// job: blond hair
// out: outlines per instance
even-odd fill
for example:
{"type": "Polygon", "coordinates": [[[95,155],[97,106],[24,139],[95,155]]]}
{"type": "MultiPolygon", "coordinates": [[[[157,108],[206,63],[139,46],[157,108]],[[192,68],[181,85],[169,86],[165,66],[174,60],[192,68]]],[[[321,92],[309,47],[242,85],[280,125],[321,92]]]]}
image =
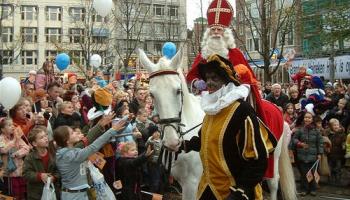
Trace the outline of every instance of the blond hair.
{"type": "Polygon", "coordinates": [[[63,102],[58,104],[57,107],[58,111],[61,112],[62,112],[63,109],[70,104],[71,104],[73,103],[69,101],[65,101],[63,102]]]}
{"type": "Polygon", "coordinates": [[[329,121],[329,127],[332,131],[332,127],[337,123],[340,124],[339,120],[335,118],[331,118],[329,121]]]}
{"type": "Polygon", "coordinates": [[[128,142],[123,142],[119,143],[118,148],[118,150],[121,155],[125,155],[132,147],[137,147],[135,142],[133,141],[126,141],[128,142]]]}

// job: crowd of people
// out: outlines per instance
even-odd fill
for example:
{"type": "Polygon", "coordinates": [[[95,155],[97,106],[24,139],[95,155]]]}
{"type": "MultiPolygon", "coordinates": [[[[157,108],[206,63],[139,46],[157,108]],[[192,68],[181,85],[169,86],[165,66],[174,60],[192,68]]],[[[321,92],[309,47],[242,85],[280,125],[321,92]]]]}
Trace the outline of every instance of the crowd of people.
{"type": "MultiPolygon", "coordinates": [[[[318,77],[308,73],[303,65],[297,74],[291,77],[292,82],[288,84],[270,83],[259,83],[241,51],[236,47],[232,32],[229,27],[233,12],[231,5],[225,0],[213,0],[208,10],[208,27],[202,40],[202,52],[197,56],[187,77],[189,87],[198,95],[202,95],[202,108],[206,115],[199,135],[178,145],[180,150],[189,151],[199,151],[204,171],[199,184],[197,195],[198,199],[262,199],[261,182],[267,173],[269,155],[277,145],[276,138],[272,136],[272,132],[281,132],[277,124],[267,117],[266,110],[275,104],[283,114],[284,121],[290,125],[289,155],[300,175],[300,193],[303,197],[308,194],[315,196],[319,174],[328,178],[329,184],[340,185],[343,171],[350,168],[350,88],[341,81],[334,83],[326,83],[318,77]]],[[[0,110],[0,192],[20,200],[26,199],[31,200],[41,199],[44,186],[49,180],[55,184],[57,199],[96,199],[97,187],[93,187],[91,163],[95,164],[103,174],[106,184],[118,199],[142,199],[142,190],[154,193],[163,193],[168,179],[159,161],[162,145],[159,120],[146,80],[132,78],[126,81],[106,80],[102,72],[97,70],[92,78],[83,82],[78,80],[77,74],[70,73],[64,78],[55,75],[53,61],[47,59],[39,71],[30,71],[27,78],[22,81],[22,98],[8,111],[0,110]]]]}
{"type": "Polygon", "coordinates": [[[301,65],[299,74],[304,74],[298,82],[297,76],[293,76],[295,83],[285,84],[277,84],[266,83],[261,91],[261,95],[267,100],[274,103],[283,111],[284,119],[289,125],[292,132],[292,138],[289,145],[290,152],[290,156],[300,172],[301,182],[301,195],[305,195],[309,193],[315,197],[318,179],[307,180],[307,174],[311,168],[312,174],[315,171],[328,178],[327,183],[338,186],[346,184],[343,178],[346,170],[349,170],[350,164],[350,136],[349,132],[350,118],[350,104],[349,100],[350,91],[350,87],[345,85],[341,80],[334,83],[324,83],[317,76],[313,76],[305,73],[305,67],[301,65]],[[318,167],[313,166],[316,161],[319,162],[318,167]]]}
{"type": "MultiPolygon", "coordinates": [[[[59,77],[44,74],[41,78],[38,71],[30,71],[27,78],[21,82],[23,95],[16,105],[8,111],[1,109],[0,127],[1,177],[0,191],[19,200],[24,199],[40,199],[44,185],[50,177],[56,187],[57,197],[63,199],[87,199],[86,194],[90,199],[93,193],[86,192],[92,184],[87,172],[87,162],[92,155],[99,151],[106,162],[102,170],[107,183],[119,199],[139,199],[141,194],[141,188],[149,192],[160,193],[164,190],[162,181],[166,178],[158,162],[161,145],[158,117],[153,108],[153,103],[148,91],[147,83],[133,78],[123,84],[121,81],[106,82],[98,71],[91,81],[81,83],[77,80],[77,74],[69,73],[66,82],[59,77]],[[117,181],[122,182],[122,188],[118,187],[117,181]]],[[[49,70],[54,64],[50,61],[46,61],[42,67],[49,70]]]]}

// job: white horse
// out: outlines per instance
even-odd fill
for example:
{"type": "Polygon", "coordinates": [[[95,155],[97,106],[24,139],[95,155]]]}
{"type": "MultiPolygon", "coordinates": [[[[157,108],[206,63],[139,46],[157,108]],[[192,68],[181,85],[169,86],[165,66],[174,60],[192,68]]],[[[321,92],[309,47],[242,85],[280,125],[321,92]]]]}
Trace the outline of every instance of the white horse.
{"type": "MultiPolygon", "coordinates": [[[[180,144],[181,138],[181,132],[192,129],[203,121],[204,113],[200,106],[199,99],[191,94],[188,90],[181,66],[182,60],[182,53],[181,49],[170,61],[165,58],[161,58],[157,64],[152,63],[143,51],[139,49],[140,57],[140,61],[150,74],[150,92],[154,99],[155,107],[158,112],[162,123],[163,131],[163,143],[165,147],[171,150],[176,150],[180,144]]],[[[274,154],[275,161],[274,164],[274,178],[267,180],[270,191],[270,200],[277,200],[277,194],[279,179],[281,184],[283,197],[287,200],[297,200],[294,176],[288,154],[287,143],[283,134],[277,145],[274,154]]],[[[202,166],[198,152],[192,151],[188,153],[180,153],[178,158],[172,165],[171,172],[174,177],[182,187],[182,200],[192,200],[196,199],[197,188],[202,174],[202,166]]],[[[183,136],[183,139],[188,140],[194,135],[198,135],[199,126],[183,136]]],[[[285,123],[284,128],[290,128],[285,123]]]]}
{"type": "MultiPolygon", "coordinates": [[[[183,136],[184,140],[188,140],[193,136],[197,135],[200,127],[196,127],[197,125],[201,124],[204,117],[204,113],[200,107],[199,100],[193,95],[189,93],[185,80],[180,67],[181,57],[177,56],[170,61],[162,57],[157,64],[153,64],[148,58],[142,50],[140,50],[140,61],[148,71],[150,74],[150,92],[154,99],[155,104],[155,108],[158,112],[164,135],[163,136],[163,145],[171,150],[171,147],[178,146],[179,144],[179,138],[178,131],[180,128],[184,131],[189,130],[194,127],[195,128],[183,136]]],[[[196,198],[197,189],[203,169],[201,161],[198,152],[192,151],[188,153],[180,153],[175,161],[172,162],[171,171],[172,176],[178,181],[182,188],[182,200],[195,200],[196,198]]]]}

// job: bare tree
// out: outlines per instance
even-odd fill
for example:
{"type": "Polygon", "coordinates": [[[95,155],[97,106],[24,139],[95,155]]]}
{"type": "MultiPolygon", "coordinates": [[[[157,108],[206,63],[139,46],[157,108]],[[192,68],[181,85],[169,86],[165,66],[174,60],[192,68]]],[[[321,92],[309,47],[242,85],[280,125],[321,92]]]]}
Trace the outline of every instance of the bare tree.
{"type": "MultiPolygon", "coordinates": [[[[241,7],[244,20],[244,26],[250,31],[248,31],[252,39],[255,51],[262,57],[264,65],[260,66],[254,63],[259,68],[264,69],[264,79],[271,82],[271,77],[278,69],[283,58],[282,56],[286,40],[286,36],[293,31],[294,22],[296,17],[295,10],[297,0],[245,0],[247,1],[239,0],[237,6],[241,7]],[[276,65],[271,66],[272,59],[277,49],[279,50],[276,60],[276,65]]],[[[252,50],[247,47],[246,42],[241,40],[241,42],[245,51],[252,50]]],[[[250,60],[252,60],[252,56],[248,53],[250,60]]],[[[237,36],[238,34],[235,29],[234,31],[237,36]]]]}
{"type": "Polygon", "coordinates": [[[11,27],[4,27],[3,24],[3,20],[5,20],[12,16],[13,16],[16,5],[5,0],[1,0],[0,5],[0,31],[1,35],[0,42],[0,80],[2,79],[3,73],[3,65],[10,65],[16,61],[20,55],[21,49],[23,49],[23,47],[25,43],[23,39],[22,38],[22,33],[17,37],[13,37],[13,28],[11,27]]]}
{"type": "MultiPolygon", "coordinates": [[[[117,63],[122,63],[123,67],[117,66],[119,71],[122,67],[125,74],[128,74],[129,70],[129,66],[131,59],[135,53],[136,47],[140,46],[142,38],[141,39],[142,33],[146,33],[145,24],[149,23],[147,19],[149,16],[151,5],[150,3],[142,3],[145,1],[139,0],[120,0],[115,2],[115,8],[113,12],[114,21],[115,23],[113,27],[116,34],[115,38],[113,38],[113,49],[119,59],[117,63]]],[[[148,34],[152,34],[150,31],[148,34]]]]}
{"type": "Polygon", "coordinates": [[[52,41],[58,51],[67,52],[70,56],[73,62],[73,67],[86,78],[90,79],[89,75],[89,71],[93,70],[90,64],[90,57],[94,54],[99,54],[103,58],[107,58],[107,53],[108,45],[111,39],[109,35],[111,31],[109,28],[109,21],[108,16],[104,17],[99,16],[92,6],[92,0],[82,0],[80,8],[71,8],[67,11],[70,15],[70,19],[73,27],[69,29],[67,37],[65,39],[69,38],[68,40],[60,41],[52,41]],[[83,60],[80,60],[82,56],[83,60]]]}

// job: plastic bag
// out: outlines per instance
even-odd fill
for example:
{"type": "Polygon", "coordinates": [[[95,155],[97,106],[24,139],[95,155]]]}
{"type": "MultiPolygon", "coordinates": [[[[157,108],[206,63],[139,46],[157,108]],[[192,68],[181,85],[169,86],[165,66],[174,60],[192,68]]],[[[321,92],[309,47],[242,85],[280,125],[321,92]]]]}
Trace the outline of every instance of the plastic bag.
{"type": "Polygon", "coordinates": [[[44,186],[42,195],[41,200],[56,200],[55,188],[53,183],[51,181],[51,177],[48,177],[46,184],[44,186]]]}
{"type": "Polygon", "coordinates": [[[108,185],[105,181],[103,174],[89,161],[88,164],[88,170],[89,168],[91,179],[92,177],[94,187],[97,195],[96,196],[96,200],[116,200],[116,199],[112,191],[108,185]]]}
{"type": "Polygon", "coordinates": [[[8,154],[8,158],[7,163],[8,161],[7,165],[7,169],[6,169],[8,173],[12,173],[12,172],[16,171],[17,167],[13,159],[12,154],[14,151],[15,150],[11,149],[8,154]]]}
{"type": "Polygon", "coordinates": [[[327,155],[323,154],[322,153],[320,163],[320,167],[319,171],[322,176],[330,176],[330,168],[329,168],[327,155]]]}

